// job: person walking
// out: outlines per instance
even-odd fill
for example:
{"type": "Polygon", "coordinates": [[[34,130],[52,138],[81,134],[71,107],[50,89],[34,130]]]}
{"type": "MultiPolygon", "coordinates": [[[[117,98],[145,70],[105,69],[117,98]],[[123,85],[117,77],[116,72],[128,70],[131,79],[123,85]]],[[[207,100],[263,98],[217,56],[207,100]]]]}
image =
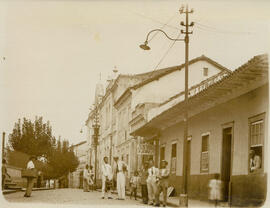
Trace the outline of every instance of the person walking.
{"type": "Polygon", "coordinates": [[[159,188],[159,196],[162,191],[163,195],[163,207],[166,207],[167,205],[167,192],[169,184],[169,177],[170,173],[169,169],[167,169],[168,162],[164,160],[162,160],[161,163],[160,175],[159,188]]]}
{"type": "Polygon", "coordinates": [[[144,204],[147,204],[148,202],[148,197],[147,182],[146,183],[148,176],[148,163],[145,162],[143,165],[143,169],[141,171],[141,181],[140,179],[141,188],[142,200],[144,204]]]}
{"type": "Polygon", "coordinates": [[[108,199],[112,199],[111,192],[112,181],[113,175],[111,166],[108,163],[108,157],[105,156],[103,159],[102,170],[102,199],[106,198],[105,197],[105,192],[108,192],[108,199]]]}
{"type": "Polygon", "coordinates": [[[89,184],[91,188],[92,191],[94,191],[94,175],[95,175],[93,170],[93,166],[91,165],[90,164],[89,177],[89,184]]]}
{"type": "Polygon", "coordinates": [[[159,206],[159,196],[158,185],[159,169],[154,166],[154,164],[153,159],[150,159],[149,162],[148,176],[147,181],[148,197],[149,201],[148,204],[151,205],[159,206]]]}
{"type": "Polygon", "coordinates": [[[6,162],[6,160],[4,159],[2,159],[2,190],[6,189],[5,188],[5,180],[8,178],[10,178],[10,176],[7,171],[6,162]]]}
{"type": "MultiPolygon", "coordinates": [[[[24,197],[30,197],[32,192],[32,190],[34,183],[34,177],[27,177],[27,186],[26,191],[24,195],[24,197]]],[[[26,169],[31,170],[35,170],[34,160],[37,158],[35,156],[31,156],[28,161],[26,169]]]]}
{"type": "Polygon", "coordinates": [[[119,158],[120,157],[116,156],[114,158],[116,165],[117,182],[117,186],[118,198],[116,199],[121,200],[125,200],[125,171],[127,170],[127,166],[123,161],[119,160],[119,158]]]}
{"type": "Polygon", "coordinates": [[[90,175],[88,167],[88,165],[87,163],[83,172],[83,191],[85,192],[89,192],[89,181],[90,175]]]}

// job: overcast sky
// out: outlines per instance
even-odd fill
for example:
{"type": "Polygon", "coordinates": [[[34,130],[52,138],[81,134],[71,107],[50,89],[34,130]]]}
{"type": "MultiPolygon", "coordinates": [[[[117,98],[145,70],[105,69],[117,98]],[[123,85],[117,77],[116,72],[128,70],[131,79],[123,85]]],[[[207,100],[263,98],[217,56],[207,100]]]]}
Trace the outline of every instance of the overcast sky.
{"type": "MultiPolygon", "coordinates": [[[[80,130],[84,124],[94,98],[95,86],[101,73],[103,83],[106,83],[107,77],[111,75],[115,65],[122,74],[140,73],[155,69],[157,65],[172,43],[161,34],[157,34],[149,44],[152,50],[144,51],[138,47],[145,39],[146,35],[151,29],[162,28],[172,37],[176,38],[179,33],[178,28],[182,29],[179,23],[184,20],[184,15],[180,15],[178,11],[183,1],[133,1],[99,1],[73,0],[14,1],[10,0],[0,2],[0,82],[1,108],[0,131],[11,132],[15,121],[23,117],[34,119],[35,115],[44,117],[45,121],[49,120],[52,124],[54,135],[67,139],[72,143],[77,143],[85,139],[85,134],[80,134],[80,130]],[[163,26],[166,22],[170,26],[163,26]]],[[[194,13],[190,15],[190,20],[196,22],[190,40],[190,58],[194,58],[203,54],[232,70],[238,67],[254,56],[269,51],[269,14],[270,4],[266,1],[190,1],[189,6],[194,8],[194,13]]],[[[181,64],[184,62],[184,42],[177,42],[158,67],[159,68],[181,64]]]]}

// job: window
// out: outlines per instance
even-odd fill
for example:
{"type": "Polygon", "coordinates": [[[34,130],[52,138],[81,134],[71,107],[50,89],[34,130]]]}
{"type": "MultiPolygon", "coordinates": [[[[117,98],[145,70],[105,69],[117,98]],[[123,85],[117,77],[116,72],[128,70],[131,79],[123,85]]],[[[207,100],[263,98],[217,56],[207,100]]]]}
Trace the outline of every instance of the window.
{"type": "Polygon", "coordinates": [[[160,148],[160,168],[161,166],[161,161],[164,160],[165,160],[165,146],[164,146],[160,148]]]}
{"type": "Polygon", "coordinates": [[[208,69],[209,68],[205,67],[203,69],[203,74],[204,76],[208,76],[208,69]]]}
{"type": "Polygon", "coordinates": [[[249,119],[249,145],[250,143],[249,150],[249,172],[251,173],[255,173],[261,170],[262,170],[263,158],[263,154],[264,134],[264,115],[266,114],[263,114],[259,115],[249,119]]]}
{"type": "Polygon", "coordinates": [[[208,152],[209,138],[209,134],[205,135],[202,135],[202,140],[201,157],[201,172],[208,172],[209,168],[209,161],[208,156],[209,158],[208,152]]]}
{"type": "Polygon", "coordinates": [[[172,145],[171,156],[171,172],[174,173],[176,172],[176,164],[177,150],[177,143],[173,143],[172,145]]]}

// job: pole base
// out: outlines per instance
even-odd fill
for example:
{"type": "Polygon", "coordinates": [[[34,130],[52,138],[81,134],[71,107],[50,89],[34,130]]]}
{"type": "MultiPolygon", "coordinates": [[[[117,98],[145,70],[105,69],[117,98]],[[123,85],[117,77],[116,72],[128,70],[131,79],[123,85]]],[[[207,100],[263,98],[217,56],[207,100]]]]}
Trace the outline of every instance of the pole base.
{"type": "Polygon", "coordinates": [[[188,198],[187,194],[180,194],[179,199],[179,207],[188,207],[188,198]]]}

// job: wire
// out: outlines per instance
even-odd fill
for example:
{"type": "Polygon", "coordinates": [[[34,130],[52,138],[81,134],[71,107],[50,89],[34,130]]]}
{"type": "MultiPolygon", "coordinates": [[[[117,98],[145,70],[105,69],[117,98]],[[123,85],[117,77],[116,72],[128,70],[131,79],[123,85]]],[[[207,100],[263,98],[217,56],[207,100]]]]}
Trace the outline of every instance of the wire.
{"type": "MultiPolygon", "coordinates": [[[[166,26],[168,26],[168,24],[176,15],[175,13],[161,28],[158,29],[162,29],[166,26]]],[[[158,31],[149,39],[148,44],[159,32],[158,31]]],[[[180,30],[180,29],[179,28],[179,30],[180,30]]]]}
{"type": "Polygon", "coordinates": [[[253,34],[250,32],[246,32],[234,31],[230,31],[217,28],[216,28],[212,26],[202,24],[198,22],[195,22],[198,28],[201,28],[199,29],[211,32],[223,33],[232,34],[253,34]]]}
{"type": "MultiPolygon", "coordinates": [[[[158,67],[166,57],[174,45],[176,41],[177,40],[173,41],[173,42],[169,47],[158,63],[154,69],[149,76],[148,79],[152,77],[153,73],[155,72],[158,67]]],[[[176,39],[178,39],[180,37],[181,33],[180,31],[176,39]]]]}
{"type": "Polygon", "coordinates": [[[171,17],[167,23],[164,23],[160,21],[155,19],[139,13],[137,12],[131,11],[132,13],[144,18],[151,20],[154,22],[161,24],[164,26],[170,27],[170,28],[179,30],[181,29],[175,26],[170,25],[168,24],[176,15],[175,13],[172,18],[171,17]]]}

